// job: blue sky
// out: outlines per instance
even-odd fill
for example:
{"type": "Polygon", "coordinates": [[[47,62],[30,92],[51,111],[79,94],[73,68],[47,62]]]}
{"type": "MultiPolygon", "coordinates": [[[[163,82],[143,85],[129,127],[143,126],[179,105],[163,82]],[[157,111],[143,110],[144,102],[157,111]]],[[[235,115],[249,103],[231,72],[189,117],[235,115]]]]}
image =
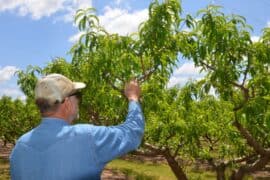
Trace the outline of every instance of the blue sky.
{"type": "MultiPolygon", "coordinates": [[[[16,76],[13,75],[16,70],[20,69],[24,69],[29,65],[37,65],[43,67],[55,57],[59,57],[72,58],[66,54],[78,37],[78,32],[72,21],[74,12],[79,8],[91,6],[97,9],[97,13],[101,22],[107,31],[124,35],[136,31],[139,24],[147,19],[147,11],[151,0],[112,0],[108,1],[102,0],[11,0],[0,0],[0,24],[1,22],[0,37],[0,97],[4,94],[14,97],[24,98],[24,96],[16,84],[16,76]]],[[[223,6],[223,11],[228,14],[232,13],[244,16],[249,24],[255,29],[252,34],[256,40],[261,34],[261,29],[270,25],[270,1],[266,0],[260,0],[256,1],[252,0],[182,0],[183,15],[190,14],[194,14],[199,10],[211,3],[223,6]]],[[[187,63],[183,63],[175,72],[171,80],[171,84],[182,83],[189,78],[198,76],[198,69],[194,68],[193,64],[187,63]]]]}

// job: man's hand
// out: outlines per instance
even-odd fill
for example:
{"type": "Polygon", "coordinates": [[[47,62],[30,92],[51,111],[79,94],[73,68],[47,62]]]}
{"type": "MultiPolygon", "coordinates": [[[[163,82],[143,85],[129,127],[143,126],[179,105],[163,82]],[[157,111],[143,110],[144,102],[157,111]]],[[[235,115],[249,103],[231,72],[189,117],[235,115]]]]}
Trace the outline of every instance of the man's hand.
{"type": "Polygon", "coordinates": [[[125,95],[128,99],[129,101],[133,100],[134,101],[139,101],[140,95],[141,93],[139,85],[137,81],[135,80],[130,81],[127,85],[126,83],[124,94],[125,92],[125,95]]]}

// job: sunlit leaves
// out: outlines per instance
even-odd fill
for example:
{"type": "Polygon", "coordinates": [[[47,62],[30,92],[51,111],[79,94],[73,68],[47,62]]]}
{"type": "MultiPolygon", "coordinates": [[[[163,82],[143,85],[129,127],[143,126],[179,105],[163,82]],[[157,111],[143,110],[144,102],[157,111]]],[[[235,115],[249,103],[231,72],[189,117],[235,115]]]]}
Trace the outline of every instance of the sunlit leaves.
{"type": "Polygon", "coordinates": [[[37,67],[28,66],[25,72],[21,70],[16,72],[17,76],[18,74],[18,79],[17,83],[20,87],[22,91],[23,91],[25,95],[31,98],[35,97],[34,96],[34,90],[37,80],[36,74],[34,73],[38,73],[37,74],[41,72],[41,68],[37,67]]]}
{"type": "Polygon", "coordinates": [[[22,134],[36,126],[40,121],[39,113],[38,113],[37,109],[32,101],[28,99],[24,103],[23,101],[18,99],[14,100],[13,101],[10,97],[4,96],[0,99],[0,139],[5,142],[8,143],[12,143],[14,144],[15,142],[22,134]]]}
{"type": "MultiPolygon", "coordinates": [[[[234,15],[230,16],[227,16],[219,11],[220,7],[216,6],[209,6],[208,8],[199,12],[200,17],[201,15],[201,20],[196,21],[196,26],[193,33],[197,40],[196,47],[197,51],[195,54],[193,51],[191,55],[195,62],[195,63],[203,67],[203,68],[213,70],[209,72],[211,81],[216,83],[216,88],[222,92],[220,88],[219,84],[226,86],[232,82],[239,80],[241,74],[237,68],[241,67],[241,66],[246,59],[243,57],[249,57],[250,47],[251,42],[249,32],[248,34],[249,26],[247,26],[243,17],[234,15]]],[[[225,93],[230,93],[224,91],[226,97],[225,93]]]]}
{"type": "Polygon", "coordinates": [[[98,18],[96,17],[94,13],[95,13],[95,9],[93,8],[87,8],[85,9],[81,9],[77,10],[75,18],[74,17],[75,24],[77,24],[80,31],[86,31],[88,29],[96,27],[96,26],[99,22],[98,18]]]}

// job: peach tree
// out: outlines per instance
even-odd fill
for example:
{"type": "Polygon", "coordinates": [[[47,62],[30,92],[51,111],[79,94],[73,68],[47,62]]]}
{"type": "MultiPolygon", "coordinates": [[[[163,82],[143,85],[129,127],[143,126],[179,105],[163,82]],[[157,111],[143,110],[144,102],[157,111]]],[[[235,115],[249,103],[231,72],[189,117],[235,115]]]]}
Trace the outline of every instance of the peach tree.
{"type": "Polygon", "coordinates": [[[269,142],[270,127],[269,94],[270,85],[269,72],[269,50],[270,30],[266,28],[259,42],[251,42],[250,28],[241,16],[223,14],[217,6],[210,6],[200,11],[197,18],[191,16],[181,17],[181,6],[178,0],[167,0],[163,2],[153,1],[149,7],[149,19],[140,25],[138,33],[124,36],[108,33],[99,23],[93,8],[78,10],[75,18],[75,22],[82,34],[79,40],[71,49],[72,60],[69,62],[62,58],[56,58],[44,68],[30,68],[30,70],[20,72],[18,83],[29,98],[33,98],[33,89],[37,76],[52,73],[61,73],[74,80],[86,82],[87,86],[83,91],[83,97],[80,107],[80,122],[90,122],[97,125],[114,125],[124,121],[126,113],[127,102],[123,97],[123,85],[132,78],[136,78],[141,84],[143,92],[141,103],[144,111],[146,122],[146,131],[143,146],[144,154],[162,154],[166,159],[173,172],[178,179],[187,179],[190,175],[185,171],[185,166],[200,160],[208,162],[217,173],[217,179],[225,179],[225,171],[228,166],[232,170],[231,179],[242,179],[245,174],[262,169],[270,161],[269,142]],[[167,88],[167,85],[174,69],[181,60],[181,56],[191,61],[205,72],[206,76],[201,81],[188,83],[182,87],[167,88]],[[185,25],[189,30],[182,29],[185,25]],[[216,92],[211,94],[211,89],[216,92]]]}

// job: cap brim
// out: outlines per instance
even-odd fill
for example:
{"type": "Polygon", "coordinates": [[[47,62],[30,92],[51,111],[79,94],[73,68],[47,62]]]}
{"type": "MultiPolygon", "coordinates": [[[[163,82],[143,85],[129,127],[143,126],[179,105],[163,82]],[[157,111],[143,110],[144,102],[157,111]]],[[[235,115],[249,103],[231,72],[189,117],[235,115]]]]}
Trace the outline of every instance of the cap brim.
{"type": "Polygon", "coordinates": [[[73,82],[74,88],[74,89],[78,90],[82,89],[86,87],[86,84],[81,82],[73,82]]]}

